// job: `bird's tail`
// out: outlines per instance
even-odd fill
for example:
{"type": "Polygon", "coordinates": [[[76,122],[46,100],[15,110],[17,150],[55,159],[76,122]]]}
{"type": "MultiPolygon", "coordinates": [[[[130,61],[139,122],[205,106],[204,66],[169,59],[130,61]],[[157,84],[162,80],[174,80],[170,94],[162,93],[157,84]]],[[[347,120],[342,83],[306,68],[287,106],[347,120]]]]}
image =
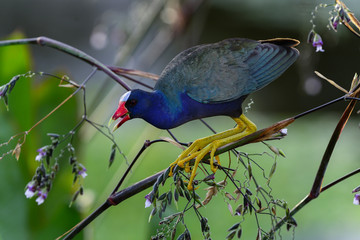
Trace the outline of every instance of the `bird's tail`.
{"type": "Polygon", "coordinates": [[[264,43],[269,43],[281,46],[288,47],[295,47],[300,44],[300,41],[295,39],[289,38],[275,38],[273,39],[263,40],[259,40],[259,42],[264,43]]]}

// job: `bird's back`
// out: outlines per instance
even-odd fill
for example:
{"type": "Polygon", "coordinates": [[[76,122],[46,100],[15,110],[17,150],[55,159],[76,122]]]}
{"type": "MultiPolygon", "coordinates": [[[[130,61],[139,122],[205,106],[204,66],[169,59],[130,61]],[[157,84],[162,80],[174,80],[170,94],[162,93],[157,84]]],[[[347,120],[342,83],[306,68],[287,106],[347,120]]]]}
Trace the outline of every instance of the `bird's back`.
{"type": "Polygon", "coordinates": [[[227,39],[217,43],[196,46],[180,53],[169,63],[162,73],[154,89],[161,91],[170,98],[174,98],[184,92],[191,98],[202,103],[215,103],[228,102],[249,94],[265,86],[280,76],[297,59],[299,52],[293,47],[298,44],[298,40],[280,38],[276,39],[260,41],[238,38],[227,39]]]}

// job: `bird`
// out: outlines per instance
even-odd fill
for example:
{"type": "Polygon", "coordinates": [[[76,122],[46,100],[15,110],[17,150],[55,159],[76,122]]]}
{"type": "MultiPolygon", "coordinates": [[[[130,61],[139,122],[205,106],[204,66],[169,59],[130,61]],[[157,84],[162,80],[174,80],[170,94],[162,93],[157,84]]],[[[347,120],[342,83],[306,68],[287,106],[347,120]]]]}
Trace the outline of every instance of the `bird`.
{"type": "Polygon", "coordinates": [[[236,126],[232,129],[206,137],[195,140],[188,148],[184,150],[174,162],[170,164],[171,170],[169,176],[176,165],[191,173],[188,184],[188,189],[193,190],[193,182],[200,162],[210,151],[210,167],[214,174],[217,169],[214,163],[214,155],[217,149],[229,143],[234,142],[256,131],[256,125],[243,114],[242,104],[248,95],[264,87],[279,77],[295,62],[299,55],[299,51],[295,47],[301,42],[291,38],[277,38],[265,40],[254,40],[243,38],[231,38],[215,43],[198,45],[183,51],[173,58],[163,70],[152,91],[146,91],[139,89],[134,89],[123,94],[119,101],[118,107],[112,117],[112,121],[119,120],[114,131],[130,119],[140,118],[159,129],[172,129],[193,120],[222,115],[229,116],[236,122],[236,126]],[[190,160],[195,159],[194,165],[190,166],[190,160]]]}

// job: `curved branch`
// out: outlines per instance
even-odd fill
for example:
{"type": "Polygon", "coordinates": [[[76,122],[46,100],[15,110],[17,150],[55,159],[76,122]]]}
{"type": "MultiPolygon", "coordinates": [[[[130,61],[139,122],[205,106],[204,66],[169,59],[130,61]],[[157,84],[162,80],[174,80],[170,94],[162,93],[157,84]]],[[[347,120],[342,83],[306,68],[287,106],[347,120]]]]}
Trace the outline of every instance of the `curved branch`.
{"type": "Polygon", "coordinates": [[[35,44],[41,46],[45,46],[53,48],[73,56],[86,62],[93,66],[96,66],[100,70],[101,70],[127,90],[132,90],[121,78],[105,65],[96,59],[92,57],[84,52],[69,45],[53,39],[41,36],[41,37],[22,39],[10,40],[0,41],[0,46],[20,45],[25,44],[35,44]]]}

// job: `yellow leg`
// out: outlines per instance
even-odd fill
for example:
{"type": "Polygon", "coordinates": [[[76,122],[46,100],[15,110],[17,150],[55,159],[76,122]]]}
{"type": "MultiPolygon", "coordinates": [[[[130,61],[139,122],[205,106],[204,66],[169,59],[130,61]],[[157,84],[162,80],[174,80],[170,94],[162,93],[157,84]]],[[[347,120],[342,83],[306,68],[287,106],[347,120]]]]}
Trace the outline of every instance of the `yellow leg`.
{"type": "MultiPolygon", "coordinates": [[[[239,118],[233,118],[237,125],[234,129],[231,129],[211,136],[199,139],[193,142],[176,160],[170,165],[173,167],[177,165],[183,168],[189,163],[189,161],[195,158],[195,162],[193,167],[191,173],[190,179],[188,185],[188,189],[191,190],[193,189],[192,185],[196,172],[198,166],[200,162],[207,153],[210,152],[210,166],[212,171],[214,172],[218,169],[214,165],[214,156],[217,149],[227,144],[231,143],[240,139],[256,131],[256,125],[253,123],[242,114],[239,118]]],[[[171,169],[170,175],[172,175],[172,171],[171,169]]]]}

